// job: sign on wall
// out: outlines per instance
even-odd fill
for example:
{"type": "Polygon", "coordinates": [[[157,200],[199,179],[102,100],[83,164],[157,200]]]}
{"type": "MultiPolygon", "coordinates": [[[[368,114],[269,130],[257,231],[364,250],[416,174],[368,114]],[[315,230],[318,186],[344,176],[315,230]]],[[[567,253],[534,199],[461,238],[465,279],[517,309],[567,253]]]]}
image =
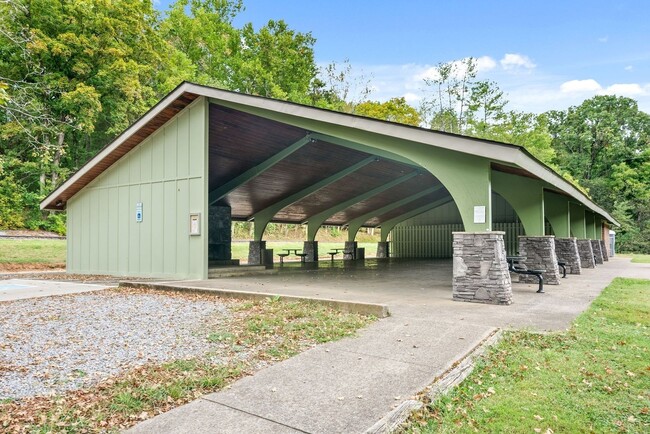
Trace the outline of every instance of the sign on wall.
{"type": "Polygon", "coordinates": [[[143,221],[143,205],[141,202],[137,202],[139,203],[136,203],[136,215],[135,213],[136,218],[136,222],[139,223],[143,221]]]}
{"type": "Polygon", "coordinates": [[[484,206],[474,206],[474,223],[485,223],[486,221],[486,207],[484,206]]]}

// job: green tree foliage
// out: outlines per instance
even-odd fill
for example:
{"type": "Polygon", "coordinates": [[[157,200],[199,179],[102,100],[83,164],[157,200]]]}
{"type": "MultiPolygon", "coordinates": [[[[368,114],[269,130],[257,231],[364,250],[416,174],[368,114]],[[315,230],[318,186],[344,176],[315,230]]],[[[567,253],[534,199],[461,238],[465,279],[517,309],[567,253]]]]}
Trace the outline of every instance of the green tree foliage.
{"type": "Polygon", "coordinates": [[[613,96],[597,96],[583,102],[580,106],[572,107],[565,111],[548,112],[549,126],[559,166],[573,174],[588,190],[595,201],[606,208],[614,210],[614,215],[622,224],[619,247],[624,250],[650,252],[650,189],[650,115],[639,110],[636,102],[629,98],[613,96]]]}
{"type": "Polygon", "coordinates": [[[388,101],[384,102],[367,101],[360,103],[354,107],[354,113],[360,115],[414,126],[419,126],[421,122],[420,113],[406,102],[405,98],[400,98],[392,98],[388,101]]]}

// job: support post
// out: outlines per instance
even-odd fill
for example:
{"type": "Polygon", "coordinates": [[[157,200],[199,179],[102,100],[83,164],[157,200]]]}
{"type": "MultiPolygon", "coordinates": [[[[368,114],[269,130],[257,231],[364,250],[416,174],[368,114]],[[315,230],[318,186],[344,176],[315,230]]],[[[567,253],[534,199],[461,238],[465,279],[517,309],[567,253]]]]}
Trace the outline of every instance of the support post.
{"type": "Polygon", "coordinates": [[[318,241],[304,241],[303,246],[303,253],[307,255],[305,258],[305,262],[318,262],[318,241]]]}
{"type": "Polygon", "coordinates": [[[581,274],[582,267],[581,266],[580,256],[578,250],[577,240],[574,236],[569,238],[555,238],[555,250],[558,261],[565,262],[569,274],[581,274]]]}
{"type": "Polygon", "coordinates": [[[600,240],[592,239],[591,242],[594,256],[595,264],[602,264],[604,263],[603,258],[603,256],[601,248],[600,240]]]}
{"type": "Polygon", "coordinates": [[[264,265],[265,254],[266,246],[266,241],[249,241],[249,248],[248,265],[264,265]]]}
{"type": "Polygon", "coordinates": [[[600,240],[601,250],[603,258],[603,261],[608,262],[609,258],[609,257],[606,244],[604,240],[600,240]]]}
{"type": "Polygon", "coordinates": [[[389,242],[383,242],[381,241],[377,243],[377,249],[376,258],[389,258],[390,256],[390,249],[389,242]]]}
{"type": "MultiPolygon", "coordinates": [[[[560,276],[555,249],[555,236],[519,236],[519,254],[526,257],[525,263],[527,268],[531,270],[537,269],[546,271],[542,274],[544,283],[554,285],[560,285],[560,276]]],[[[534,283],[538,282],[538,278],[533,275],[519,274],[519,282],[534,283]]]]}
{"type": "Polygon", "coordinates": [[[594,254],[592,246],[591,241],[587,239],[578,239],[577,242],[580,258],[582,268],[595,268],[594,254]]]}
{"type": "Polygon", "coordinates": [[[507,264],[505,246],[503,238],[505,232],[494,231],[492,232],[453,232],[453,300],[493,304],[510,305],[512,301],[512,286],[507,264]]]}
{"type": "Polygon", "coordinates": [[[359,244],[355,241],[346,241],[344,245],[345,251],[344,249],[343,259],[346,260],[351,260],[355,259],[356,250],[358,245],[359,244]]]}

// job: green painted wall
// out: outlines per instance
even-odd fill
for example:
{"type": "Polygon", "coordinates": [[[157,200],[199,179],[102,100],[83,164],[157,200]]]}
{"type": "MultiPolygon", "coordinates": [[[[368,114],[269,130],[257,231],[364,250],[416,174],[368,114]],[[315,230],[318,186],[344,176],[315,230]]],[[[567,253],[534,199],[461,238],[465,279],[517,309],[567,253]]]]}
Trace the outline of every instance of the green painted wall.
{"type": "Polygon", "coordinates": [[[203,98],[199,98],[78,193],[67,203],[68,245],[67,267],[69,273],[82,273],[171,278],[207,278],[207,181],[204,175],[207,171],[207,101],[203,98]],[[201,213],[201,236],[189,236],[189,213],[201,213]],[[143,222],[136,222],[136,205],[140,201],[143,205],[143,222]]]}
{"type": "Polygon", "coordinates": [[[531,236],[544,236],[544,200],[543,187],[541,182],[535,179],[494,171],[492,174],[492,189],[505,199],[510,204],[517,214],[524,227],[526,235],[531,236]]]}
{"type": "Polygon", "coordinates": [[[571,236],[575,237],[579,239],[585,239],[586,237],[585,208],[581,205],[574,202],[569,202],[570,218],[570,226],[571,236]]]}
{"type": "Polygon", "coordinates": [[[545,215],[552,227],[555,236],[561,238],[565,238],[570,236],[570,224],[569,201],[567,197],[547,191],[544,191],[544,203],[545,215]]]}

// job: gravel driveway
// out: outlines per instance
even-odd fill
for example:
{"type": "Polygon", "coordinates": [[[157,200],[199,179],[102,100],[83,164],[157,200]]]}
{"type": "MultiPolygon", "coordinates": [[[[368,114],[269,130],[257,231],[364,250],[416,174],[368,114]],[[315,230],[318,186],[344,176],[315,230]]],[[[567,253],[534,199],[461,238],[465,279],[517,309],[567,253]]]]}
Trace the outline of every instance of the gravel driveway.
{"type": "Polygon", "coordinates": [[[214,326],[228,319],[229,313],[225,304],[217,299],[144,293],[123,293],[110,290],[99,292],[0,303],[0,399],[53,394],[84,387],[134,367],[145,364],[208,355],[218,363],[218,350],[222,344],[210,342],[206,336],[206,325],[214,326]]]}

